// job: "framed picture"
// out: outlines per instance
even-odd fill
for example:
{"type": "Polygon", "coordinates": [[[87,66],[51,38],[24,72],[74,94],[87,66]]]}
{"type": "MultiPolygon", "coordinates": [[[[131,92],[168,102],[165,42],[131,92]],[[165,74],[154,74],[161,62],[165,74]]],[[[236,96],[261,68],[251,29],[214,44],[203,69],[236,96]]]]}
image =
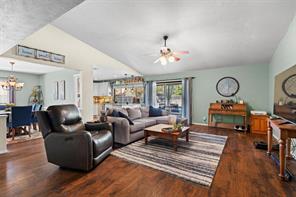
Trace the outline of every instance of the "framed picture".
{"type": "Polygon", "coordinates": [[[59,86],[59,99],[61,100],[65,100],[65,80],[61,80],[63,81],[60,81],[59,86]]]}
{"type": "Polygon", "coordinates": [[[45,51],[37,50],[36,53],[36,58],[39,59],[50,61],[50,53],[45,51]]]}
{"type": "Polygon", "coordinates": [[[81,88],[80,82],[81,78],[80,79],[80,74],[76,74],[72,77],[74,77],[74,98],[76,106],[80,109],[81,109],[81,95],[80,91],[81,92],[80,88],[81,88]]]}
{"type": "Polygon", "coordinates": [[[42,50],[32,48],[20,45],[17,45],[17,55],[27,57],[43,60],[49,61],[57,63],[65,64],[65,56],[63,55],[58,54],[42,50]]]}
{"type": "Polygon", "coordinates": [[[58,81],[55,81],[53,85],[54,88],[53,97],[54,100],[58,100],[59,98],[59,93],[58,95],[59,91],[59,85],[58,81]]]}
{"type": "Polygon", "coordinates": [[[36,50],[32,48],[27,47],[19,45],[17,47],[17,55],[27,57],[35,58],[35,54],[36,50]]]}
{"type": "Polygon", "coordinates": [[[57,54],[52,53],[50,59],[52,62],[60,63],[64,64],[65,62],[65,56],[57,54]]]}

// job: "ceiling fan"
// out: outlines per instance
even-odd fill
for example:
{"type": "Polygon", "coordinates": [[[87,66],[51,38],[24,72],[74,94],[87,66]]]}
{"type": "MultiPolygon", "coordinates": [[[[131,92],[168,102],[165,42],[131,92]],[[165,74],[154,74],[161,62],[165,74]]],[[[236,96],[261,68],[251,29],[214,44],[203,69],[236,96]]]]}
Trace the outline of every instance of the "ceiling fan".
{"type": "Polygon", "coordinates": [[[189,54],[189,51],[173,51],[169,48],[166,46],[166,42],[168,38],[168,36],[166,35],[163,37],[164,41],[164,45],[160,50],[160,57],[156,60],[153,62],[158,64],[159,60],[162,65],[166,65],[169,62],[173,62],[180,61],[181,58],[177,56],[179,55],[188,54],[189,54]]]}

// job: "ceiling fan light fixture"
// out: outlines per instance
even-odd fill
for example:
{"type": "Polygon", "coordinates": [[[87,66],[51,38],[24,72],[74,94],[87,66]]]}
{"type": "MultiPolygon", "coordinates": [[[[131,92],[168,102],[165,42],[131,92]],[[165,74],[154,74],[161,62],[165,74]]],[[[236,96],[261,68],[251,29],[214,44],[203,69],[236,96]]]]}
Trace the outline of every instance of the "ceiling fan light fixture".
{"type": "Polygon", "coordinates": [[[175,57],[171,56],[169,56],[168,61],[172,63],[173,62],[175,62],[175,57]]]}
{"type": "Polygon", "coordinates": [[[163,55],[160,59],[160,61],[162,65],[166,65],[167,64],[167,60],[163,55]]]}
{"type": "Polygon", "coordinates": [[[186,51],[182,51],[176,52],[170,49],[166,44],[168,37],[166,34],[163,38],[164,42],[164,46],[160,48],[160,57],[153,62],[156,63],[160,62],[162,66],[163,65],[168,65],[166,64],[171,63],[175,62],[180,61],[181,58],[176,55],[180,55],[187,54],[190,52],[186,51]]]}

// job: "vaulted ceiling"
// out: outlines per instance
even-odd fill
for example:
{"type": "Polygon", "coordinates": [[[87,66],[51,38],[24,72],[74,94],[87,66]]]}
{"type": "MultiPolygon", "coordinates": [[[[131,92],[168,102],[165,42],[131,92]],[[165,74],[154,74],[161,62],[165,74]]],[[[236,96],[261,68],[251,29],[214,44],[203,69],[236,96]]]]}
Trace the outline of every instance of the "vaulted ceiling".
{"type": "Polygon", "coordinates": [[[0,55],[9,49],[17,44],[28,36],[42,27],[46,25],[72,8],[76,6],[84,0],[41,0],[37,1],[19,0],[1,0],[0,7],[0,55]]]}
{"type": "Polygon", "coordinates": [[[115,0],[87,0],[53,22],[55,26],[85,42],[106,54],[118,60],[145,75],[171,73],[189,70],[232,66],[256,64],[268,64],[280,40],[284,36],[295,13],[296,0],[263,0],[259,1],[249,0],[195,0],[173,0],[169,1],[161,0],[146,0],[142,1],[126,0],[121,1],[115,0]],[[159,54],[159,49],[163,44],[162,37],[165,33],[169,35],[167,45],[174,50],[189,50],[191,54],[182,56],[182,60],[176,63],[172,63],[165,66],[153,63],[159,54]]]}

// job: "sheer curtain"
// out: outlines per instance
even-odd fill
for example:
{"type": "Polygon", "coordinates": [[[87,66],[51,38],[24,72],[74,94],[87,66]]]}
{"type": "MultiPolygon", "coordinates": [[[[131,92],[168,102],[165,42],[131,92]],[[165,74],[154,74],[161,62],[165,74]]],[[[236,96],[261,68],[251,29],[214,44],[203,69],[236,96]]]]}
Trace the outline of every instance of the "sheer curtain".
{"type": "Polygon", "coordinates": [[[147,81],[145,87],[145,102],[146,106],[155,106],[156,104],[156,82],[152,81],[147,81]]]}
{"type": "Polygon", "coordinates": [[[188,123],[189,125],[192,124],[192,79],[194,78],[190,77],[182,80],[183,89],[182,100],[182,104],[183,108],[182,113],[182,117],[186,117],[188,119],[188,123]]]}

